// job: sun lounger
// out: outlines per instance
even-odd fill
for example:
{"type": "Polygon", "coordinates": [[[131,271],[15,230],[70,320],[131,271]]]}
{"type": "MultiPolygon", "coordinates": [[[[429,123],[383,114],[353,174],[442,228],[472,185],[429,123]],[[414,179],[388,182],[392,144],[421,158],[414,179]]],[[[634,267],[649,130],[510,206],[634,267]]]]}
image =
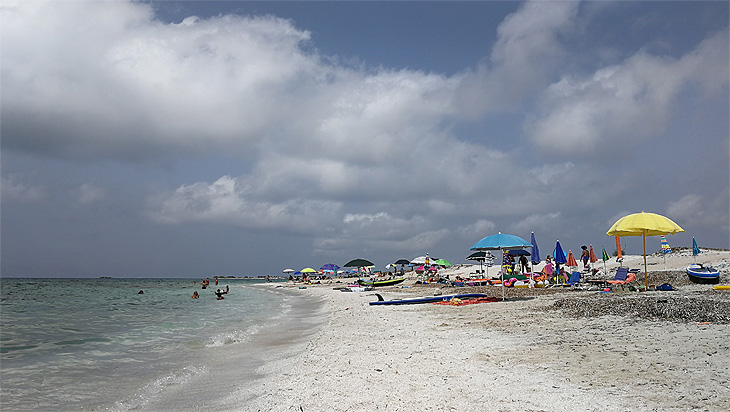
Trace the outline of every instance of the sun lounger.
{"type": "Polygon", "coordinates": [[[637,280],[637,274],[639,271],[638,269],[634,269],[630,270],[625,267],[619,267],[615,276],[613,280],[606,281],[612,285],[619,285],[623,288],[628,285],[637,280]]]}
{"type": "Polygon", "coordinates": [[[577,271],[573,271],[569,279],[566,283],[561,283],[550,285],[550,287],[573,287],[577,285],[581,280],[581,273],[577,271]]]}
{"type": "Polygon", "coordinates": [[[575,271],[573,272],[572,272],[571,276],[567,283],[569,287],[570,286],[576,286],[581,280],[581,272],[575,271]]]}

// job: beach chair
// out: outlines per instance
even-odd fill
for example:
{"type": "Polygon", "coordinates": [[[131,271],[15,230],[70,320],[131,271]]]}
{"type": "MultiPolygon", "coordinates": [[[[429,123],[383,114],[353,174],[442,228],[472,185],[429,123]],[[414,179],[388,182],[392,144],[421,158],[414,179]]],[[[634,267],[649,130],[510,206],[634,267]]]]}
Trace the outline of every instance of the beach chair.
{"type": "Polygon", "coordinates": [[[637,281],[637,275],[639,271],[638,269],[634,269],[630,270],[628,268],[618,267],[616,275],[614,280],[609,280],[608,283],[614,285],[620,285],[623,289],[629,286],[633,282],[637,281]]]}
{"type": "Polygon", "coordinates": [[[575,271],[571,273],[571,276],[569,280],[568,279],[567,285],[572,287],[577,285],[581,280],[581,272],[575,271]]]}
{"type": "Polygon", "coordinates": [[[577,271],[573,271],[575,272],[572,272],[570,277],[566,283],[558,283],[550,286],[553,287],[573,287],[577,285],[581,280],[581,273],[577,271]]]}
{"type": "Polygon", "coordinates": [[[626,281],[628,273],[628,268],[626,267],[621,267],[617,268],[615,276],[613,280],[608,280],[607,283],[616,285],[624,283],[626,281]]]}

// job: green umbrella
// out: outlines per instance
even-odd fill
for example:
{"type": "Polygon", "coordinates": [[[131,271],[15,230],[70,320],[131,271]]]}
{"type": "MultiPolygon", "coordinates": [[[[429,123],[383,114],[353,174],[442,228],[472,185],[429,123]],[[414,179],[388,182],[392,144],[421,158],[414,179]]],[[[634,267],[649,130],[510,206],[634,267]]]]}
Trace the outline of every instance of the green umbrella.
{"type": "Polygon", "coordinates": [[[354,259],[346,263],[343,267],[361,267],[374,266],[374,263],[373,263],[368,260],[360,258],[356,259],[354,259]]]}
{"type": "Polygon", "coordinates": [[[442,266],[450,266],[453,264],[444,259],[439,259],[433,262],[432,263],[432,264],[442,266]]]}

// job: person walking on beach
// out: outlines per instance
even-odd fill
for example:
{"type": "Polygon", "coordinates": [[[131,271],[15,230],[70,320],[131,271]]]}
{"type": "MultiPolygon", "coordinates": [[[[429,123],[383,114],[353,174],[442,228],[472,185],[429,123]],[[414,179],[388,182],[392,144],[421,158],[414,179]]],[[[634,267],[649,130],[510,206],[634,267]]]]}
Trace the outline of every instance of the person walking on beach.
{"type": "Polygon", "coordinates": [[[583,267],[585,270],[588,266],[588,263],[590,258],[590,254],[587,248],[588,247],[584,245],[580,247],[582,248],[581,259],[583,263],[583,267]]]}
{"type": "Polygon", "coordinates": [[[528,273],[528,263],[527,259],[525,255],[521,255],[520,258],[520,260],[521,270],[523,274],[528,273]]]}

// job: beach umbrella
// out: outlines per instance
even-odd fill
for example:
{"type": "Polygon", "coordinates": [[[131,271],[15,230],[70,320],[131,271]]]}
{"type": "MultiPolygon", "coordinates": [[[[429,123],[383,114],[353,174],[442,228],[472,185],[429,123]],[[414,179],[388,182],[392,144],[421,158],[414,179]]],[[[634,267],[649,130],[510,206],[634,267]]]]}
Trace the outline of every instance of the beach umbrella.
{"type": "Polygon", "coordinates": [[[516,256],[529,256],[532,254],[528,251],[523,249],[513,249],[508,251],[509,255],[516,256]]]}
{"type": "Polygon", "coordinates": [[[405,265],[409,265],[410,263],[410,261],[406,259],[400,259],[393,263],[396,265],[401,265],[401,275],[403,272],[403,266],[405,265]]]}
{"type": "MultiPolygon", "coordinates": [[[[574,257],[574,255],[571,250],[569,250],[566,261],[566,265],[571,268],[579,266],[578,265],[578,264],[574,257]]],[[[571,269],[571,276],[572,274],[572,270],[574,269],[571,269]]]]}
{"type": "Polygon", "coordinates": [[[559,240],[557,240],[555,248],[553,252],[553,256],[556,270],[556,276],[560,274],[560,264],[567,264],[567,256],[563,250],[559,240]]]}
{"type": "Polygon", "coordinates": [[[604,272],[607,273],[606,262],[607,261],[610,259],[605,249],[606,248],[602,246],[602,258],[604,266],[604,272]]]}
{"type": "Polygon", "coordinates": [[[324,265],[319,269],[326,271],[336,271],[340,268],[338,265],[331,263],[329,263],[324,265]]]}
{"type": "Polygon", "coordinates": [[[366,259],[361,258],[357,258],[350,261],[343,265],[343,267],[352,267],[357,268],[359,273],[359,268],[373,266],[375,264],[366,259]]]}
{"type": "Polygon", "coordinates": [[[484,261],[486,258],[486,251],[476,251],[465,258],[468,260],[480,261],[484,261]]]}
{"type": "Polygon", "coordinates": [[[617,257],[617,261],[619,261],[619,259],[622,259],[622,249],[620,240],[619,236],[615,236],[616,243],[617,257]]]}
{"type": "Polygon", "coordinates": [[[663,253],[665,255],[671,252],[672,250],[664,234],[660,236],[661,240],[661,249],[663,253]]]}
{"type": "Polygon", "coordinates": [[[532,232],[531,235],[531,253],[530,251],[531,258],[531,262],[534,264],[539,264],[541,261],[539,254],[539,249],[536,241],[535,238],[534,232],[532,232]]]}
{"type": "Polygon", "coordinates": [[[566,265],[570,267],[577,267],[578,265],[571,250],[569,250],[568,255],[566,261],[566,265]]]}
{"type": "Polygon", "coordinates": [[[560,244],[559,240],[556,241],[556,246],[554,250],[553,256],[556,263],[563,263],[563,264],[567,263],[567,256],[563,250],[560,244]]]}
{"type": "Polygon", "coordinates": [[[589,261],[592,263],[594,263],[598,261],[598,259],[596,255],[592,246],[593,245],[590,245],[589,250],[589,261]]]}
{"type": "Polygon", "coordinates": [[[413,259],[409,262],[409,264],[418,265],[425,264],[427,257],[427,256],[423,255],[425,256],[420,256],[413,259]]]}
{"type": "Polygon", "coordinates": [[[452,263],[444,259],[438,259],[434,261],[433,264],[443,266],[452,266],[452,263]]]}
{"type": "Polygon", "coordinates": [[[488,267],[492,265],[494,258],[492,254],[487,251],[476,251],[465,258],[468,260],[472,260],[480,262],[480,273],[484,272],[483,271],[483,264],[486,264],[488,267]]]}
{"type": "Polygon", "coordinates": [[[648,290],[648,278],[646,256],[646,236],[657,236],[685,232],[682,228],[670,219],[662,215],[651,213],[642,212],[636,213],[625,216],[621,218],[608,230],[607,235],[619,237],[626,236],[641,236],[643,241],[643,251],[645,271],[645,285],[648,290]]]}
{"type": "Polygon", "coordinates": [[[296,271],[294,270],[289,268],[284,270],[283,269],[283,273],[287,273],[288,274],[293,273],[296,271]]]}
{"type": "Polygon", "coordinates": [[[667,239],[666,239],[665,235],[661,235],[660,237],[661,241],[661,249],[663,257],[665,271],[667,270],[666,263],[666,254],[670,253],[672,250],[668,243],[667,239]]]}
{"type": "Polygon", "coordinates": [[[701,252],[696,242],[694,236],[693,238],[693,249],[692,247],[693,262],[696,263],[696,255],[700,254],[701,252]]]}
{"type": "Polygon", "coordinates": [[[310,273],[316,273],[316,270],[312,268],[309,267],[305,268],[298,272],[302,274],[302,280],[304,281],[306,276],[307,278],[310,273]]]}
{"type": "MultiPolygon", "coordinates": [[[[502,254],[505,250],[518,249],[523,249],[532,245],[525,240],[517,236],[506,234],[499,233],[481,239],[470,248],[470,250],[499,250],[502,254]]],[[[505,299],[504,276],[504,266],[501,271],[502,289],[503,300],[505,299]]]]}
{"type": "Polygon", "coordinates": [[[354,259],[346,263],[343,267],[357,267],[357,268],[361,267],[374,266],[374,264],[368,260],[360,258],[356,259],[354,259]]]}

